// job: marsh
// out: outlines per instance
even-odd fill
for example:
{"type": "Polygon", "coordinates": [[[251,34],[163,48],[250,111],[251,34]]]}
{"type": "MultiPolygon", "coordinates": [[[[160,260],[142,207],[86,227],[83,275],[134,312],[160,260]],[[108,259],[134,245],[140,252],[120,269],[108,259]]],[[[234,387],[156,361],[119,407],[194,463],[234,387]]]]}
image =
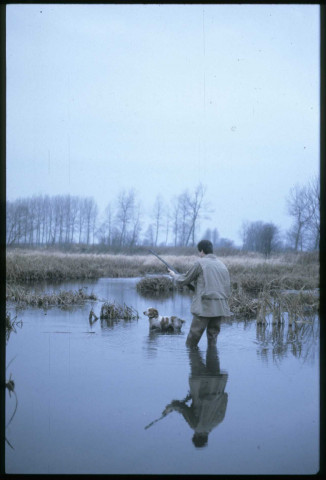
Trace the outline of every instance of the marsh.
{"type": "MultiPolygon", "coordinates": [[[[59,285],[46,284],[47,289],[77,290],[84,287],[99,299],[66,309],[54,308],[45,309],[29,307],[16,312],[23,326],[10,337],[7,347],[7,375],[13,374],[18,402],[17,411],[6,431],[6,436],[13,448],[6,446],[6,473],[113,474],[313,474],[319,470],[319,318],[315,315],[304,323],[258,326],[255,321],[234,319],[222,323],[216,352],[207,353],[206,338],[202,338],[197,352],[193,356],[184,344],[190,324],[190,294],[175,292],[167,297],[156,296],[149,298],[140,294],[136,287],[139,277],[64,282],[59,285]],[[164,334],[149,332],[148,319],[141,314],[147,308],[154,305],[166,315],[176,315],[187,320],[179,334],[164,334]],[[138,320],[99,320],[90,326],[89,315],[91,307],[98,316],[104,301],[114,301],[131,306],[140,313],[138,320]],[[203,447],[196,446],[193,439],[198,428],[198,401],[204,402],[211,416],[207,441],[203,447]]],[[[6,395],[6,415],[9,420],[15,405],[14,399],[6,395]]]]}

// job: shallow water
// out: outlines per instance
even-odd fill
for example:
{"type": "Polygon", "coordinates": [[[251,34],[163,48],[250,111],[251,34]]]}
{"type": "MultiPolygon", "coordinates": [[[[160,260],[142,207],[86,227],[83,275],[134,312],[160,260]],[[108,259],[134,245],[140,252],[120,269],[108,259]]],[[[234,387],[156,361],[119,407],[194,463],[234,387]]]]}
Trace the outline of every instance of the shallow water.
{"type": "MultiPolygon", "coordinates": [[[[11,334],[7,347],[7,376],[13,375],[18,402],[17,411],[6,431],[6,436],[14,449],[6,446],[6,473],[183,474],[313,474],[319,470],[319,320],[315,318],[313,324],[302,324],[289,330],[287,323],[282,327],[257,328],[255,321],[232,321],[222,324],[216,351],[207,351],[205,337],[201,338],[198,351],[192,352],[186,348],[185,341],[191,320],[189,295],[177,293],[167,298],[145,298],[137,293],[135,285],[139,279],[101,279],[85,285],[102,300],[69,310],[29,308],[18,313],[23,322],[22,328],[11,334]],[[114,301],[134,307],[140,314],[139,320],[107,322],[98,320],[92,327],[87,319],[92,305],[97,316],[103,301],[114,301]],[[149,334],[147,318],[141,312],[153,305],[164,315],[176,315],[187,320],[180,334],[149,334]],[[205,447],[196,447],[193,441],[194,431],[210,430],[205,447]],[[161,418],[163,410],[174,400],[173,409],[161,418]]],[[[6,413],[8,422],[15,408],[15,397],[6,393],[6,413]]],[[[74,282],[54,287],[74,290],[86,284],[74,282]]]]}

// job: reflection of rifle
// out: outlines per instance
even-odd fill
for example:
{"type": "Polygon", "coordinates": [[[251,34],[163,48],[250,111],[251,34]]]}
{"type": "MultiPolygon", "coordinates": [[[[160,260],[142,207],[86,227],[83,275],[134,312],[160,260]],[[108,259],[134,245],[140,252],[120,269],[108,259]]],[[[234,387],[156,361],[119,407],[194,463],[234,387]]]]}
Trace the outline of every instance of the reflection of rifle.
{"type": "Polygon", "coordinates": [[[157,419],[153,421],[149,424],[146,427],[145,425],[145,429],[148,429],[149,428],[154,424],[162,419],[169,413],[171,412],[167,412],[165,413],[164,413],[157,419]]]}
{"type": "Polygon", "coordinates": [[[185,403],[192,398],[190,393],[188,393],[184,400],[180,401],[175,400],[170,403],[172,404],[167,405],[167,406],[162,413],[162,415],[158,418],[156,419],[146,426],[145,425],[145,429],[147,429],[151,427],[154,424],[162,419],[174,410],[173,405],[176,404],[180,404],[185,403]]]}
{"type": "MultiPolygon", "coordinates": [[[[162,263],[166,265],[167,268],[171,270],[175,273],[178,274],[179,272],[175,269],[172,267],[165,261],[159,256],[151,250],[149,250],[149,252],[158,258],[162,263]]],[[[187,287],[194,292],[195,288],[192,284],[188,284],[187,287]]]]}

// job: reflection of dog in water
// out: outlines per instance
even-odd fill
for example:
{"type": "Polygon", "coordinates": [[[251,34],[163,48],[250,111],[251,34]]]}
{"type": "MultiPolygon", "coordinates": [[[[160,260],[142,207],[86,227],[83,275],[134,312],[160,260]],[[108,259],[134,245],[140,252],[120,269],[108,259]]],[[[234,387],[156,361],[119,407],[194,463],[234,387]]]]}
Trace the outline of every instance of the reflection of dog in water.
{"type": "Polygon", "coordinates": [[[151,330],[168,331],[174,332],[175,331],[180,331],[185,320],[183,320],[175,316],[167,317],[159,315],[159,313],[157,309],[150,307],[142,313],[147,316],[148,316],[150,328],[151,330]]]}

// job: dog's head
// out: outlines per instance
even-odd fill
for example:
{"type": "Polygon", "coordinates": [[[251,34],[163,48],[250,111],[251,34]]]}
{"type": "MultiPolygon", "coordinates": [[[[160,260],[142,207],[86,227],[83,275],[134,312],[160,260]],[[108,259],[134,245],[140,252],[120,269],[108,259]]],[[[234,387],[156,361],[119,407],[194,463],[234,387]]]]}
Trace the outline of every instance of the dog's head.
{"type": "Polygon", "coordinates": [[[155,318],[159,316],[159,313],[157,309],[151,307],[149,308],[142,313],[150,318],[155,318]]]}

